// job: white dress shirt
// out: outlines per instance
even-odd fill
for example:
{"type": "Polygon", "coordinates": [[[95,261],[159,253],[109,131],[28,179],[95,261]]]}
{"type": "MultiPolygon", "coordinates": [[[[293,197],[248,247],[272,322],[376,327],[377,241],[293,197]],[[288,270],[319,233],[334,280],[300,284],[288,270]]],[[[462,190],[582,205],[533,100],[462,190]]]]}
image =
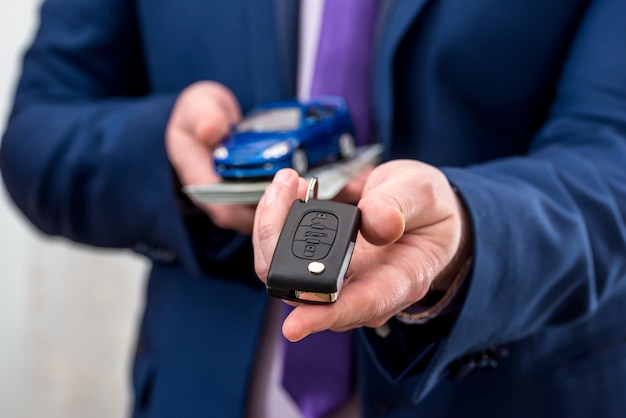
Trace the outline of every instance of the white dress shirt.
{"type": "MultiPolygon", "coordinates": [[[[281,384],[282,366],[281,327],[280,309],[283,302],[274,298],[270,298],[268,312],[263,331],[263,335],[252,376],[252,383],[250,396],[248,400],[248,418],[303,418],[297,406],[281,384]]],[[[301,0],[300,9],[300,19],[298,77],[298,100],[308,100],[311,87],[323,12],[324,0],[301,0]]],[[[330,418],[359,418],[358,403],[355,395],[330,418]]]]}

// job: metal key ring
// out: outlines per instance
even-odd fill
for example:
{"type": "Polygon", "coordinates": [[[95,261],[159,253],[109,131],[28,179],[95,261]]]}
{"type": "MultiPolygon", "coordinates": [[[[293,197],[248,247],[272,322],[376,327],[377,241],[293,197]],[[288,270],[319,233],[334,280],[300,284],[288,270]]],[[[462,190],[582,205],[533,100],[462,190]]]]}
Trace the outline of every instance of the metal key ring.
{"type": "Polygon", "coordinates": [[[317,177],[312,177],[309,182],[305,199],[305,203],[310,202],[308,201],[312,199],[317,200],[318,196],[319,182],[317,177]]]}

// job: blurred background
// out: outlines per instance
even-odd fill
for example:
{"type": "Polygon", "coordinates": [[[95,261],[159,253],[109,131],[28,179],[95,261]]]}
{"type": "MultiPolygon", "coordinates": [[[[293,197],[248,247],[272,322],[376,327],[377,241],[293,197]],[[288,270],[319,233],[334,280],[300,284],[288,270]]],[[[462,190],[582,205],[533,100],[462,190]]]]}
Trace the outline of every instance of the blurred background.
{"type": "MultiPolygon", "coordinates": [[[[0,195],[0,417],[44,417],[48,418],[121,417],[127,415],[131,399],[130,372],[136,325],[140,318],[146,263],[129,252],[96,250],[40,235],[16,210],[2,185],[0,195]]],[[[4,131],[16,80],[20,69],[23,52],[32,37],[38,21],[38,10],[42,0],[0,0],[0,132],[4,131]]]]}

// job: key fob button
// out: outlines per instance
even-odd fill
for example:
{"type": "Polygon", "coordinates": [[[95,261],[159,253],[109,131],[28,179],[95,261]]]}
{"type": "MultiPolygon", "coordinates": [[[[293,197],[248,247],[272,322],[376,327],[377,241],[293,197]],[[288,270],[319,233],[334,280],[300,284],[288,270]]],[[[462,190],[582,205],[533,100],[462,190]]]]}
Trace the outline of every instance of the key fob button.
{"type": "Polygon", "coordinates": [[[338,218],[334,215],[330,213],[318,211],[313,211],[306,214],[303,218],[300,223],[301,226],[310,226],[313,228],[318,230],[329,229],[336,231],[338,228],[338,218]]]}
{"type": "Polygon", "coordinates": [[[338,223],[338,218],[334,215],[326,212],[312,211],[303,215],[299,223],[293,239],[292,248],[292,252],[294,256],[311,260],[318,260],[322,259],[328,255],[335,240],[338,223]]]}
{"type": "Polygon", "coordinates": [[[313,244],[316,240],[322,243],[332,246],[336,236],[336,230],[326,229],[322,230],[314,229],[308,226],[299,226],[294,237],[294,241],[305,241],[313,244]]]}
{"type": "Polygon", "coordinates": [[[319,260],[325,258],[329,253],[332,246],[330,245],[320,243],[318,244],[310,244],[305,241],[294,241],[292,248],[292,252],[295,257],[311,260],[319,260]]]}

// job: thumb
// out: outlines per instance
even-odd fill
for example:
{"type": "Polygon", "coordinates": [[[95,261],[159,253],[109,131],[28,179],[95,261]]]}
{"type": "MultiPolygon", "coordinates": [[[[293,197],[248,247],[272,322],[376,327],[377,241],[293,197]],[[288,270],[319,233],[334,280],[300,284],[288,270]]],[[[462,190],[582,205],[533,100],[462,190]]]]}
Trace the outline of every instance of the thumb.
{"type": "Polygon", "coordinates": [[[385,245],[390,244],[400,239],[405,232],[436,224],[449,215],[448,205],[444,205],[445,197],[452,193],[445,176],[441,172],[426,164],[415,161],[405,160],[396,160],[378,166],[371,174],[365,186],[362,198],[359,204],[362,214],[361,233],[370,243],[378,245],[385,245]]]}
{"type": "Polygon", "coordinates": [[[361,221],[360,232],[366,240],[373,244],[382,246],[391,244],[401,238],[405,230],[405,218],[400,206],[393,196],[382,190],[375,189],[363,196],[358,205],[361,212],[361,221]]]}

